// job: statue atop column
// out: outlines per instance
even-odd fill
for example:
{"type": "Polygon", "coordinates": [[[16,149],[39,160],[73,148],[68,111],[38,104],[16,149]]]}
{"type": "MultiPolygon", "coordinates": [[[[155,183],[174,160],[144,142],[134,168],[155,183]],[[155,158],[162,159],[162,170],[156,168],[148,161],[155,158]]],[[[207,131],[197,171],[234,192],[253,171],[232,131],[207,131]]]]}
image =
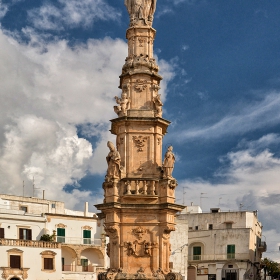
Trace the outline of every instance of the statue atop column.
{"type": "Polygon", "coordinates": [[[127,8],[128,12],[130,16],[130,22],[132,26],[137,25],[138,25],[139,21],[143,19],[144,24],[147,25],[151,26],[152,25],[153,17],[156,7],[156,0],[125,0],[125,5],[127,8]]]}

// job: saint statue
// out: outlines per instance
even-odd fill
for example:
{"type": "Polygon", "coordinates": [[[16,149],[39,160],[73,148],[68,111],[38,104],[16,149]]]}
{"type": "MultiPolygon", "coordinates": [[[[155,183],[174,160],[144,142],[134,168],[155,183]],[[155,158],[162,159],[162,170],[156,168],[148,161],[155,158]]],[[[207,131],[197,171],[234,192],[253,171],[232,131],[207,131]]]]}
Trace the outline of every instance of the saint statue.
{"type": "Polygon", "coordinates": [[[132,23],[134,24],[134,22],[139,20],[143,20],[146,25],[148,25],[148,22],[152,22],[154,13],[156,8],[156,0],[125,0],[125,4],[127,8],[132,23]]]}
{"type": "Polygon", "coordinates": [[[106,178],[109,182],[111,179],[116,179],[120,178],[120,166],[121,158],[119,153],[112,142],[108,141],[107,145],[110,150],[106,158],[108,166],[106,177],[106,178]]]}
{"type": "Polygon", "coordinates": [[[165,152],[165,157],[163,163],[163,178],[172,179],[172,174],[174,167],[175,159],[175,155],[173,153],[173,147],[171,146],[169,146],[166,153],[165,152]]]}

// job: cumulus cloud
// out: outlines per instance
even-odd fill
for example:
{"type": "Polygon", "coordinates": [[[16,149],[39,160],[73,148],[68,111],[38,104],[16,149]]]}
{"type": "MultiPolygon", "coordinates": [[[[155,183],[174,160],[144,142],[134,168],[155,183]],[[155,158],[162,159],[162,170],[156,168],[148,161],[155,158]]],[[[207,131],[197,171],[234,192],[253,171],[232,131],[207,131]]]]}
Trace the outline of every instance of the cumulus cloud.
{"type": "MultiPolygon", "coordinates": [[[[105,171],[105,158],[107,151],[105,142],[110,139],[108,118],[114,118],[113,105],[113,96],[118,95],[118,78],[126,53],[126,45],[122,40],[106,38],[102,40],[90,40],[86,43],[69,47],[66,40],[58,40],[46,41],[31,30],[26,31],[30,37],[29,43],[24,43],[0,32],[1,58],[0,73],[1,92],[0,99],[0,156],[1,192],[17,194],[22,185],[22,179],[29,185],[34,175],[37,188],[45,189],[48,198],[65,200],[68,195],[63,191],[66,184],[74,184],[88,173],[101,173],[105,171]],[[90,134],[98,137],[95,150],[87,140],[78,136],[77,127],[87,123],[91,123],[90,134]]],[[[80,197],[88,200],[88,193],[81,190],[76,190],[75,198],[67,199],[68,206],[73,207],[78,203],[80,197]]],[[[80,135],[90,133],[86,129],[81,129],[80,135]]],[[[31,194],[31,188],[26,188],[27,195],[31,194]]]]}
{"type": "Polygon", "coordinates": [[[46,2],[41,6],[28,11],[29,20],[35,28],[43,30],[53,30],[58,31],[63,30],[67,27],[68,28],[82,27],[86,28],[90,26],[98,20],[117,20],[121,15],[119,11],[108,5],[105,1],[101,0],[58,0],[56,5],[46,2]]]}
{"type": "Polygon", "coordinates": [[[201,179],[191,180],[186,180],[179,182],[179,186],[176,197],[183,197],[186,187],[188,196],[186,201],[189,206],[192,201],[197,205],[202,205],[203,211],[208,211],[214,207],[219,207],[224,211],[230,211],[246,210],[251,211],[258,210],[260,220],[264,227],[264,235],[267,236],[271,232],[270,240],[267,238],[269,250],[276,247],[275,236],[280,234],[280,226],[274,222],[279,219],[279,213],[275,210],[275,206],[280,206],[279,198],[280,196],[279,184],[280,178],[280,158],[275,155],[269,148],[275,144],[280,145],[280,137],[276,134],[270,134],[253,141],[242,141],[237,147],[236,151],[230,152],[221,159],[223,166],[215,175],[218,179],[219,183],[212,183],[201,179]],[[274,234],[271,233],[274,230],[274,234]]]}

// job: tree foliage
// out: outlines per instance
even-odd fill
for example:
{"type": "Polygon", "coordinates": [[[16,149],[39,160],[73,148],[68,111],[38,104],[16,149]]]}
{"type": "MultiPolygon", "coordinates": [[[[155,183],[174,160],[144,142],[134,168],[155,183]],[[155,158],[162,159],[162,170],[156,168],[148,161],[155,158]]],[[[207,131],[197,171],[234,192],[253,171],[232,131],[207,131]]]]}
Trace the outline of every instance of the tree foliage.
{"type": "Polygon", "coordinates": [[[279,264],[277,262],[270,260],[272,259],[264,258],[262,261],[262,265],[267,274],[267,275],[271,276],[275,278],[276,277],[278,278],[279,273],[280,275],[280,271],[279,264]]]}

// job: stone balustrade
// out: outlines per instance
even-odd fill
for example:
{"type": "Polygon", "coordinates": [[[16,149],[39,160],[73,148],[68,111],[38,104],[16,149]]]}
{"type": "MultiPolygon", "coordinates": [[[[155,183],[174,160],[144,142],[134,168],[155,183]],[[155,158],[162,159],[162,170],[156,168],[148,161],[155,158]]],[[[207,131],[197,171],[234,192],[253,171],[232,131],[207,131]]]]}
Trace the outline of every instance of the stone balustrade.
{"type": "Polygon", "coordinates": [[[43,241],[29,240],[13,239],[9,239],[1,238],[0,241],[0,246],[11,246],[30,247],[47,248],[54,249],[61,248],[61,244],[56,242],[43,241]]]}

